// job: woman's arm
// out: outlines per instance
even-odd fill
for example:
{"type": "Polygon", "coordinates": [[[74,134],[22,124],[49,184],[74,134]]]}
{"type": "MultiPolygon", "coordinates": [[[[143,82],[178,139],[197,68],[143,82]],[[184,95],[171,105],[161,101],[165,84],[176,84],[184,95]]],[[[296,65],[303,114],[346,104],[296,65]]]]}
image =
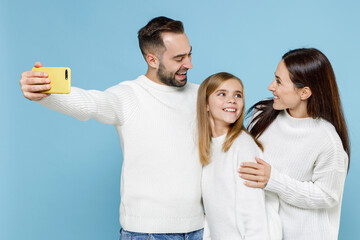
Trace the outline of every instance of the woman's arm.
{"type": "Polygon", "coordinates": [[[286,175],[281,173],[275,169],[272,170],[270,180],[265,188],[267,190],[277,193],[282,200],[297,207],[309,209],[324,208],[329,208],[333,207],[339,203],[342,195],[344,183],[345,181],[346,171],[340,172],[335,170],[330,172],[317,173],[313,175],[312,181],[304,182],[296,180],[286,175]]]}
{"type": "Polygon", "coordinates": [[[260,188],[277,193],[282,200],[292,205],[302,208],[330,208],[338,204],[341,198],[345,181],[347,165],[347,156],[340,144],[336,144],[326,150],[317,160],[315,164],[311,181],[300,181],[278,171],[262,160],[258,161],[258,163],[244,163],[239,172],[242,178],[246,180],[255,181],[255,183],[247,182],[245,185],[256,188],[260,188]]]}

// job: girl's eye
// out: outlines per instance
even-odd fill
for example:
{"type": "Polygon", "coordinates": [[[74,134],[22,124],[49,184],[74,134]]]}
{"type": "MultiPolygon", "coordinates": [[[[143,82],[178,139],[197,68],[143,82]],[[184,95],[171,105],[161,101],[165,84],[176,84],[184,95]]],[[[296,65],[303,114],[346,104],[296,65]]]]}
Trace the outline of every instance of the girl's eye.
{"type": "Polygon", "coordinates": [[[242,95],[240,94],[236,94],[235,97],[238,98],[242,98],[242,95]]]}

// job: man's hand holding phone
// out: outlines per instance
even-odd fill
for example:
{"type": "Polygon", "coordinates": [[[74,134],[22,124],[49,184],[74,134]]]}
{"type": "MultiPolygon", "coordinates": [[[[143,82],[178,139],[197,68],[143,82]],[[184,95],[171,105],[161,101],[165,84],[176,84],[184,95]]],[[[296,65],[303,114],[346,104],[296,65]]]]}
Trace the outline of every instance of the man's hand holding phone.
{"type": "Polygon", "coordinates": [[[64,94],[70,93],[71,87],[71,72],[70,68],[64,67],[42,67],[42,63],[37,62],[32,70],[33,71],[24,72],[21,76],[20,84],[22,90],[25,97],[31,100],[39,100],[50,95],[51,93],[64,94]]]}
{"type": "MultiPolygon", "coordinates": [[[[46,93],[42,93],[42,91],[46,91],[51,89],[50,80],[48,77],[48,73],[44,72],[32,71],[22,72],[20,83],[22,92],[23,92],[24,97],[30,100],[39,100],[51,95],[52,94],[46,93]]],[[[38,68],[43,66],[40,62],[36,62],[34,66],[34,67],[38,68]]]]}

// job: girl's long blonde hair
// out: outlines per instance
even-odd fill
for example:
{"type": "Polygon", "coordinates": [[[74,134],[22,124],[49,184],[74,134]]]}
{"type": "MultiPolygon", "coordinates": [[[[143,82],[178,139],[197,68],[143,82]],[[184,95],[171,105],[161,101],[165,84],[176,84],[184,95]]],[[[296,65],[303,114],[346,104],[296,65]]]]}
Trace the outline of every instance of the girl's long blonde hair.
{"type": "MultiPolygon", "coordinates": [[[[209,118],[209,113],[207,110],[208,99],[211,94],[224,82],[228,80],[233,79],[238,80],[243,90],[243,100],[244,102],[240,117],[232,124],[231,124],[225,140],[222,147],[223,151],[227,152],[236,138],[239,136],[242,131],[248,131],[244,128],[243,124],[245,113],[244,109],[245,107],[245,97],[244,88],[243,84],[241,80],[235,76],[229,73],[224,72],[220,72],[212,75],[205,79],[200,86],[198,91],[197,104],[197,118],[198,140],[198,144],[200,160],[203,165],[207,165],[210,161],[210,147],[212,134],[211,129],[209,118]]],[[[262,149],[261,143],[257,142],[260,148],[262,149]]]]}

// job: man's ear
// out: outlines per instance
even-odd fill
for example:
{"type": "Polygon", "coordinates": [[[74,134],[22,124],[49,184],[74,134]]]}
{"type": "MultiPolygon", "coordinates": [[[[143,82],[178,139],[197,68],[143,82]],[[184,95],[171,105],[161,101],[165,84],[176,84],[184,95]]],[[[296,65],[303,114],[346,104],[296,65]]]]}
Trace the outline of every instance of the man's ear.
{"type": "Polygon", "coordinates": [[[157,69],[159,68],[160,61],[158,57],[154,54],[152,53],[148,53],[145,58],[147,63],[149,66],[149,67],[157,69]]]}
{"type": "Polygon", "coordinates": [[[300,94],[301,100],[307,100],[312,94],[312,92],[310,88],[308,87],[304,87],[301,91],[301,96],[300,94]]]}

